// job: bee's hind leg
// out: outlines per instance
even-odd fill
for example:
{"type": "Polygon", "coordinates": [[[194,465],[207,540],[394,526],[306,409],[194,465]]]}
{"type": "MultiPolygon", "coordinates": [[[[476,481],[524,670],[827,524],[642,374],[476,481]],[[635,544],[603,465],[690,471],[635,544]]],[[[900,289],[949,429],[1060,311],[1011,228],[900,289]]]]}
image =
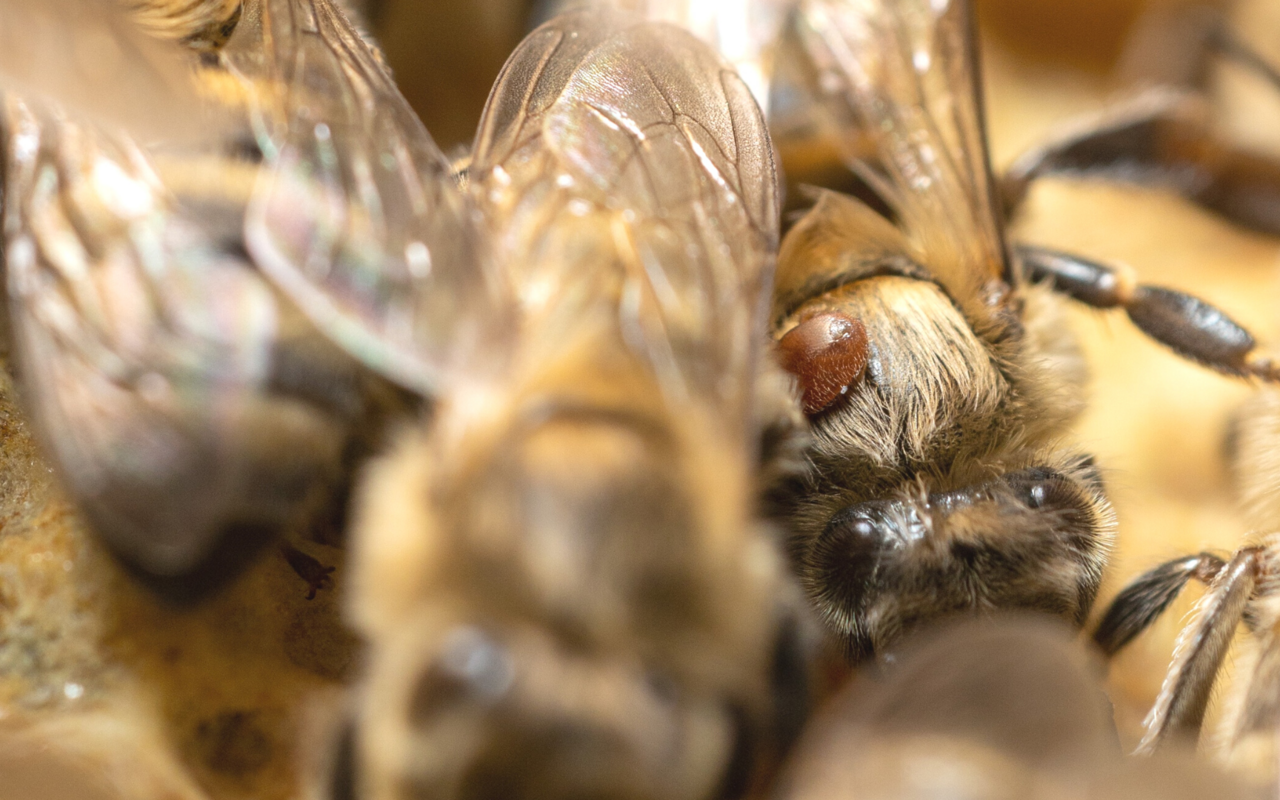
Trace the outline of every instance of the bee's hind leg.
{"type": "Polygon", "coordinates": [[[1241,550],[1219,570],[1196,608],[1192,622],[1183,629],[1176,640],[1173,658],[1157,698],[1144,723],[1144,736],[1135,750],[1135,754],[1151,754],[1170,738],[1195,736],[1203,721],[1211,690],[1237,627],[1253,594],[1258,577],[1260,548],[1250,547],[1241,550]]]}
{"type": "Polygon", "coordinates": [[[1215,132],[1203,90],[1208,60],[1216,56],[1258,74],[1280,92],[1280,71],[1235,35],[1219,11],[1201,8],[1180,11],[1174,23],[1157,26],[1146,47],[1138,47],[1140,67],[1129,69],[1132,81],[1149,87],[1101,113],[1064,128],[1062,134],[1020,156],[1002,176],[999,191],[1005,213],[1011,217],[1021,205],[1033,180],[1049,175],[1063,174],[1169,187],[1198,204],[1252,230],[1274,235],[1280,234],[1280,162],[1232,143],[1215,132]]]}
{"type": "Polygon", "coordinates": [[[1021,244],[1016,250],[1027,280],[1049,282],[1055,290],[1095,308],[1123,308],[1136,326],[1149,336],[1182,356],[1228,375],[1259,378],[1270,381],[1280,381],[1280,364],[1259,353],[1256,341],[1246,329],[1221,310],[1198,298],[1172,289],[1139,284],[1129,270],[1106,265],[1067,253],[1021,244]]]}
{"type": "Polygon", "coordinates": [[[1012,216],[1020,206],[1034,180],[1048,175],[1063,174],[1169,187],[1203,207],[1249,229],[1280,236],[1280,161],[1238,146],[1213,133],[1205,99],[1191,92],[1161,86],[1144,92],[1019,157],[1000,179],[999,193],[1006,215],[1012,216]]]}

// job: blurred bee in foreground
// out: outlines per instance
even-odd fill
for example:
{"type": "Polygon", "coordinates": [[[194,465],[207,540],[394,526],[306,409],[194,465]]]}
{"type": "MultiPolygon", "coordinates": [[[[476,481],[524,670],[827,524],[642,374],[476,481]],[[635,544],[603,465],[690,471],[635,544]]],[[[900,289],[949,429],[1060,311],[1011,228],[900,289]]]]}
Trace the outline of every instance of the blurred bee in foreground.
{"type": "Polygon", "coordinates": [[[1083,407],[1084,368],[1051,289],[1098,308],[1123,307],[1142,330],[1181,354],[1228,373],[1275,378],[1275,365],[1257,355],[1250,335],[1218,310],[1180,292],[1138,285],[1130,273],[1063,253],[1027,246],[1010,249],[1001,230],[1004,214],[990,175],[978,83],[977,52],[968,2],[801,1],[780,54],[772,107],[790,115],[798,104],[835,140],[865,199],[825,191],[781,242],[773,324],[780,363],[795,377],[812,431],[803,472],[771,493],[772,509],[791,526],[791,554],[818,609],[857,659],[877,652],[904,630],[940,614],[1005,607],[1034,608],[1082,625],[1096,594],[1115,524],[1094,459],[1062,445],[1064,433],[1083,407]]]}
{"type": "Polygon", "coordinates": [[[997,618],[984,621],[964,621],[894,644],[895,662],[885,676],[862,676],[834,700],[805,733],[778,795],[786,800],[911,800],[931,798],[1186,798],[1254,796],[1227,776],[1196,762],[1191,752],[1153,760],[1124,759],[1119,752],[1108,703],[1099,680],[1100,666],[1064,629],[1039,618],[997,618]]]}
{"type": "MultiPolygon", "coordinates": [[[[1176,641],[1173,658],[1160,692],[1144,724],[1144,735],[1137,750],[1147,754],[1173,739],[1199,734],[1214,686],[1236,632],[1242,621],[1252,635],[1252,662],[1241,670],[1232,711],[1212,744],[1220,756],[1231,758],[1234,751],[1250,752],[1264,747],[1269,757],[1260,759],[1275,782],[1276,732],[1280,720],[1280,639],[1280,534],[1273,533],[1257,539],[1227,558],[1206,552],[1173,560],[1140,575],[1117,595],[1096,630],[1094,638],[1107,656],[1119,651],[1159,617],[1191,579],[1206,583],[1206,591],[1176,641]]],[[[1245,507],[1264,530],[1274,530],[1280,509],[1280,391],[1270,387],[1258,393],[1243,409],[1232,437],[1237,478],[1245,507]]]]}
{"type": "MultiPolygon", "coordinates": [[[[510,334],[477,357],[506,367],[490,375],[461,373],[444,385],[430,427],[404,436],[392,454],[369,469],[354,527],[353,616],[370,643],[369,667],[353,727],[351,772],[341,781],[359,797],[539,797],[699,798],[740,795],[769,739],[773,665],[786,640],[777,624],[781,565],[770,541],[750,518],[755,418],[751,403],[777,235],[776,177],[765,123],[742,79],[713,50],[679,29],[608,11],[559,16],[531,33],[510,58],[489,98],[465,178],[494,262],[514,293],[515,306],[489,324],[510,334]]],[[[250,247],[269,261],[272,237],[293,235],[286,226],[261,231],[250,224],[250,247]]],[[[306,252],[275,247],[305,277],[306,252]]],[[[280,193],[281,220],[303,200],[280,193]]]]}
{"type": "Polygon", "coordinates": [[[751,402],[777,237],[776,177],[765,123],[740,77],[710,49],[682,31],[605,13],[562,16],[532,34],[508,63],[487,108],[463,187],[401,98],[370,45],[327,0],[269,0],[245,6],[226,44],[200,60],[203,85],[252,123],[253,139],[145,147],[16,99],[7,132],[6,249],[20,365],[40,424],[74,493],[113,546],[150,574],[185,576],[263,501],[282,516],[322,462],[363,403],[372,374],[434,403],[433,419],[370,470],[356,526],[352,616],[370,642],[369,667],[349,740],[350,768],[333,789],[362,796],[699,798],[740,793],[769,737],[771,671],[787,641],[778,624],[779,563],[770,543],[750,518],[755,417],[751,402]],[[302,332],[298,348],[287,347],[285,320],[302,332]],[[83,216],[104,229],[94,238],[80,230],[83,216]]]}

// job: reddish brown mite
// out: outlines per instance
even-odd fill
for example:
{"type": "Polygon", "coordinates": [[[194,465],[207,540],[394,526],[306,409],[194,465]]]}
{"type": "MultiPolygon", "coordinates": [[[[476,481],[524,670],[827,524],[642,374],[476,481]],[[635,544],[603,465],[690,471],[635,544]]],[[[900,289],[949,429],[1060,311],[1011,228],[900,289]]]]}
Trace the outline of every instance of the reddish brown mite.
{"type": "Polygon", "coordinates": [[[802,393],[801,404],[805,415],[814,415],[828,408],[862,379],[868,360],[868,341],[863,323],[844,314],[828,312],[811,316],[803,320],[778,341],[779,359],[782,367],[797,378],[802,393]]]}

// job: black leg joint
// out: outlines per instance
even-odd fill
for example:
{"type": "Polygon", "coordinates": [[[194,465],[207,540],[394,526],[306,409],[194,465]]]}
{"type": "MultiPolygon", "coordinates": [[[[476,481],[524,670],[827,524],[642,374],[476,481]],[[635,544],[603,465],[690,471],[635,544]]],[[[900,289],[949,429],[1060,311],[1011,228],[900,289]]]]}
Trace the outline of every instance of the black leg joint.
{"type": "Polygon", "coordinates": [[[1048,281],[1055,290],[1087,305],[1097,308],[1112,308],[1124,305],[1126,289],[1115,269],[1099,263],[1061,252],[1033,246],[1020,245],[1016,249],[1028,279],[1034,282],[1048,281]]]}

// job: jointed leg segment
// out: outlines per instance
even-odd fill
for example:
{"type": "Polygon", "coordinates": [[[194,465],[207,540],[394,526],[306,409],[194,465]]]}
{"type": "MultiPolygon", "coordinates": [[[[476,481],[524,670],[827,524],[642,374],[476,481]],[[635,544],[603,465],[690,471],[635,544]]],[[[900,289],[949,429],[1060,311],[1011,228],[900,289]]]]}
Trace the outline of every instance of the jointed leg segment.
{"type": "Polygon", "coordinates": [[[1128,270],[1105,265],[1066,253],[1032,246],[1019,246],[1017,250],[1029,281],[1049,281],[1056,290],[1095,308],[1123,308],[1135,325],[1149,336],[1169,347],[1182,356],[1229,375],[1280,381],[1280,365],[1257,352],[1256,342],[1250,333],[1221,310],[1193,296],[1171,289],[1140,284],[1128,270]]]}
{"type": "Polygon", "coordinates": [[[1176,642],[1174,656],[1160,692],[1144,724],[1145,733],[1135,752],[1149,755],[1170,737],[1194,735],[1201,726],[1212,688],[1231,641],[1257,585],[1261,548],[1250,547],[1240,550],[1228,563],[1208,552],[1167,562],[1139,577],[1116,597],[1093,636],[1106,655],[1114,654],[1159,617],[1189,580],[1194,578],[1208,584],[1208,590],[1197,606],[1193,621],[1183,629],[1176,642]]]}

